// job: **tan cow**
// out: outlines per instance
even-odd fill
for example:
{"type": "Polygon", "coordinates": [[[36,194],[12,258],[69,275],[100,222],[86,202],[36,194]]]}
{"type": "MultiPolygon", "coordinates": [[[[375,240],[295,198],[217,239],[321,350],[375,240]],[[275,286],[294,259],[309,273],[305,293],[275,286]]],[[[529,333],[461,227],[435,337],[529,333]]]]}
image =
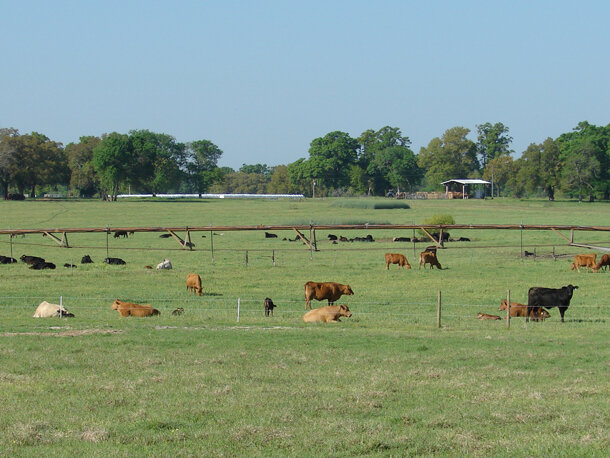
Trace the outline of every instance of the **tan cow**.
{"type": "Polygon", "coordinates": [[[145,304],[145,305],[128,302],[121,301],[117,299],[112,305],[112,310],[117,310],[122,317],[132,316],[137,317],[146,317],[156,315],[160,315],[159,310],[155,309],[151,305],[145,304]]]}
{"type": "Polygon", "coordinates": [[[74,317],[74,314],[71,313],[62,306],[56,304],[52,304],[46,301],[42,301],[38,306],[33,317],[36,318],[62,317],[74,317]]]}
{"type": "Polygon", "coordinates": [[[602,267],[605,271],[609,265],[610,267],[610,255],[606,254],[603,254],[600,259],[600,260],[596,266],[596,271],[599,271],[602,267]]]}
{"type": "Polygon", "coordinates": [[[311,310],[306,313],[303,317],[303,322],[340,322],[340,317],[351,317],[352,314],[347,306],[343,304],[344,305],[338,305],[326,306],[311,310]]]}
{"type": "Polygon", "coordinates": [[[571,266],[571,270],[576,270],[580,273],[580,267],[585,267],[590,271],[592,268],[596,273],[598,270],[596,263],[596,254],[594,253],[592,254],[583,254],[575,255],[574,260],[571,266]]]}
{"type": "Polygon", "coordinates": [[[439,262],[436,256],[436,253],[427,251],[425,251],[420,253],[419,265],[419,269],[423,263],[425,269],[426,264],[430,264],[432,270],[435,265],[439,270],[442,270],[441,264],[439,262]]]}
{"type": "Polygon", "coordinates": [[[403,254],[393,253],[386,253],[385,255],[386,269],[389,270],[389,264],[397,264],[401,267],[407,267],[407,269],[411,269],[411,265],[409,263],[407,259],[403,254]]]}
{"type": "Polygon", "coordinates": [[[501,320],[501,317],[496,315],[492,315],[484,313],[479,312],[477,315],[477,318],[481,320],[501,320]]]}
{"type": "Polygon", "coordinates": [[[189,273],[186,278],[186,289],[196,293],[197,295],[202,296],[202,287],[201,278],[198,274],[194,273],[189,273]]]}
{"type": "MultiPolygon", "coordinates": [[[[510,302],[510,318],[519,317],[527,317],[527,306],[528,305],[514,302],[510,302]]],[[[534,321],[543,321],[548,318],[550,318],[550,315],[548,311],[540,307],[532,310],[530,318],[534,321]]],[[[507,310],[507,300],[505,299],[501,301],[501,304],[498,310],[507,310]]]]}
{"type": "Polygon", "coordinates": [[[328,300],[328,304],[331,305],[339,299],[343,294],[348,295],[352,295],[354,294],[350,286],[334,282],[313,282],[309,281],[304,285],[305,293],[305,309],[311,309],[311,300],[315,299],[319,301],[324,300],[328,300]]]}

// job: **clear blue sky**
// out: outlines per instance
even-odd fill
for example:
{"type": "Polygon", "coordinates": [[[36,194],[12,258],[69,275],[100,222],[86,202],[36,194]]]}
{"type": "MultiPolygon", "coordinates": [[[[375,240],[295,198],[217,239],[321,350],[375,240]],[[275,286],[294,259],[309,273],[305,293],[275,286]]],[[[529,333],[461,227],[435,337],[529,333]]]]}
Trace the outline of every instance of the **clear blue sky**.
{"type": "Polygon", "coordinates": [[[0,127],[15,127],[22,133],[37,131],[63,143],[76,142],[80,136],[143,129],[170,134],[181,142],[208,138],[225,152],[218,164],[238,168],[244,163],[287,164],[307,155],[311,140],[339,129],[357,138],[364,130],[393,126],[411,139],[414,152],[450,127],[461,126],[471,129],[471,138],[476,141],[476,124],[501,122],[509,127],[517,157],[530,144],[571,131],[583,119],[600,126],[610,123],[610,1],[520,1],[412,1],[408,0],[348,1],[228,0],[194,1],[86,0],[60,1],[0,0],[1,86],[0,127]]]}

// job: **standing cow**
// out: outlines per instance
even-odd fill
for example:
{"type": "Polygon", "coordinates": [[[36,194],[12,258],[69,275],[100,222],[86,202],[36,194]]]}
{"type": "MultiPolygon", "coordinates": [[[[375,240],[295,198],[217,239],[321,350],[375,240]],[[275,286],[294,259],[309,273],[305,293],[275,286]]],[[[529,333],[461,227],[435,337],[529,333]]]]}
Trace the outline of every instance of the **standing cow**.
{"type": "Polygon", "coordinates": [[[533,287],[529,289],[528,294],[527,314],[526,321],[529,321],[530,314],[538,307],[543,307],[547,308],[558,307],[561,317],[561,322],[564,322],[564,314],[569,306],[574,290],[578,289],[578,286],[569,285],[557,289],[541,287],[533,287]]]}
{"type": "Polygon", "coordinates": [[[406,267],[407,269],[411,269],[411,266],[408,261],[405,255],[398,253],[386,253],[385,256],[386,270],[389,270],[389,264],[396,264],[402,267],[406,267]]]}
{"type": "Polygon", "coordinates": [[[196,293],[197,295],[202,296],[202,287],[201,278],[198,274],[194,273],[189,273],[186,278],[186,289],[196,293]]]}
{"type": "Polygon", "coordinates": [[[354,294],[350,286],[334,282],[308,282],[304,285],[305,293],[305,309],[311,309],[311,300],[315,299],[319,301],[327,299],[330,306],[344,294],[349,296],[354,294]]]}

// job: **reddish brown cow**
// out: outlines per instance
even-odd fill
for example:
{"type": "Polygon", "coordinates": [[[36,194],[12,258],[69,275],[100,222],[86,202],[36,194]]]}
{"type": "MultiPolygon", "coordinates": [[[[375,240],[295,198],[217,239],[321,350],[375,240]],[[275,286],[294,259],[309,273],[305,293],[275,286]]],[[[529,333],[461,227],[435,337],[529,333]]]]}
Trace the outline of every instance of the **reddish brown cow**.
{"type": "Polygon", "coordinates": [[[341,317],[351,317],[352,314],[347,306],[343,304],[343,305],[330,306],[326,306],[312,310],[306,313],[303,317],[303,322],[339,322],[341,317]]]}
{"type": "Polygon", "coordinates": [[[484,313],[479,312],[477,315],[477,318],[481,320],[501,320],[501,317],[496,315],[492,315],[484,313]]]}
{"type": "Polygon", "coordinates": [[[352,295],[354,294],[350,286],[334,282],[308,282],[304,285],[305,293],[305,309],[311,309],[311,300],[315,299],[319,301],[324,300],[328,300],[329,305],[331,305],[339,299],[343,294],[348,295],[352,295]]]}
{"type": "Polygon", "coordinates": [[[423,263],[425,269],[426,264],[430,264],[432,270],[435,265],[439,270],[442,270],[441,264],[439,262],[434,252],[425,251],[420,253],[419,265],[419,269],[423,263]]]}
{"type": "Polygon", "coordinates": [[[197,295],[202,296],[202,288],[201,279],[199,275],[194,273],[189,273],[186,278],[186,289],[196,293],[197,295]]]}
{"type": "Polygon", "coordinates": [[[596,266],[596,271],[599,271],[602,267],[605,271],[609,265],[610,267],[610,255],[606,254],[605,254],[601,256],[600,260],[596,266]]]}
{"type": "Polygon", "coordinates": [[[386,253],[385,255],[386,269],[389,270],[389,264],[397,264],[401,267],[406,267],[407,269],[411,269],[411,265],[409,263],[407,259],[403,254],[393,253],[386,253]]]}
{"type": "Polygon", "coordinates": [[[596,273],[598,269],[596,263],[596,254],[580,254],[574,256],[574,261],[571,266],[571,270],[578,270],[580,273],[580,267],[585,267],[590,271],[592,268],[596,273]]]}
{"type": "Polygon", "coordinates": [[[123,317],[131,316],[138,317],[146,317],[156,315],[160,315],[159,310],[155,309],[150,305],[146,304],[145,305],[121,301],[117,299],[114,302],[111,308],[118,311],[122,318],[123,317]]]}
{"type": "MultiPolygon", "coordinates": [[[[519,317],[527,317],[527,305],[519,303],[511,302],[510,305],[510,318],[519,317]]],[[[530,318],[534,321],[543,321],[548,318],[550,318],[549,312],[540,307],[539,307],[531,311],[530,318]]],[[[507,301],[505,298],[501,303],[499,310],[507,310],[507,301]]]]}

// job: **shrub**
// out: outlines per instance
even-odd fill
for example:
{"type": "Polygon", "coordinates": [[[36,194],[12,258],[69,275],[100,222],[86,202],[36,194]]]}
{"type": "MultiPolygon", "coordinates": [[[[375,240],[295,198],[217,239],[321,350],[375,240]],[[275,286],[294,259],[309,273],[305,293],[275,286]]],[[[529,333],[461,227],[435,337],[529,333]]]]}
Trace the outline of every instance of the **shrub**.
{"type": "MultiPolygon", "coordinates": [[[[425,219],[422,223],[424,225],[437,225],[442,224],[444,225],[455,224],[455,220],[451,215],[447,214],[438,214],[440,215],[435,215],[425,219]]],[[[429,229],[428,232],[433,235],[440,233],[440,229],[429,229]]],[[[421,229],[417,229],[420,236],[425,236],[425,233],[421,229]]]]}

